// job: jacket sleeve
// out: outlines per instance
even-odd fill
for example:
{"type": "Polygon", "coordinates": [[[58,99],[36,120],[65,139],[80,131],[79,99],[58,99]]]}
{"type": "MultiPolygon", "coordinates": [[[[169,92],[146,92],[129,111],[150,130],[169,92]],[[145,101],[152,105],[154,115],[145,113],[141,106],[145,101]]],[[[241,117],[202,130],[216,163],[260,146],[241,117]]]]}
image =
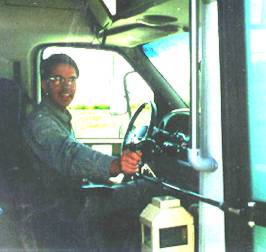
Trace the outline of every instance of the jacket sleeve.
{"type": "Polygon", "coordinates": [[[79,178],[85,177],[91,180],[107,180],[109,177],[109,171],[110,163],[116,158],[106,155],[94,150],[87,146],[77,141],[72,135],[61,129],[57,122],[45,114],[39,114],[29,120],[23,130],[23,135],[24,141],[27,146],[33,153],[37,159],[50,169],[53,169],[63,176],[69,176],[79,178]]]}

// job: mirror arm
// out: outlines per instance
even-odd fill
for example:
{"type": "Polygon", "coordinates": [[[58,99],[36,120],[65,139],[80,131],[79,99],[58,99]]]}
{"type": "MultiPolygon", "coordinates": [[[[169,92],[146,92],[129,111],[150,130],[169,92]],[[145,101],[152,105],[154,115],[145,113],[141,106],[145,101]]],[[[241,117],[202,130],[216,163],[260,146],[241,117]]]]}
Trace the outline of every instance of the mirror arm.
{"type": "Polygon", "coordinates": [[[130,108],[130,99],[128,90],[127,79],[128,75],[129,75],[135,72],[136,71],[129,71],[131,72],[127,72],[124,76],[123,80],[124,90],[125,97],[127,106],[127,110],[129,117],[130,120],[132,116],[131,106],[130,108]]]}

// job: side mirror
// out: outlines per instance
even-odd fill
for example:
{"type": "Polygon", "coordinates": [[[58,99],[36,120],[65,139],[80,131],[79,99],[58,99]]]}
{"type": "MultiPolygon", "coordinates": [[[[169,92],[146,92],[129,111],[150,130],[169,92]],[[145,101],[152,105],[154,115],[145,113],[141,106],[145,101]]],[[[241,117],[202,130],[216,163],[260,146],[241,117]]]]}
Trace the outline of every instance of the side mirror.
{"type": "Polygon", "coordinates": [[[120,115],[127,114],[130,120],[133,114],[140,105],[144,102],[153,101],[154,99],[154,93],[143,78],[135,71],[129,71],[124,74],[123,79],[120,84],[116,85],[114,90],[115,96],[112,96],[111,100],[110,109],[111,114],[116,115],[120,115]]]}

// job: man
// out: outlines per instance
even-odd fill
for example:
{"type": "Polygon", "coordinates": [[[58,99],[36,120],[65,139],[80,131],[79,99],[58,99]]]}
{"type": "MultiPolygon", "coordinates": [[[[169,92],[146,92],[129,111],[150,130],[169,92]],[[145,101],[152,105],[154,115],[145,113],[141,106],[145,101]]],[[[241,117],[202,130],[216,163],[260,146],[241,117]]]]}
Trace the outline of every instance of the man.
{"type": "MultiPolygon", "coordinates": [[[[33,167],[32,177],[35,182],[34,196],[32,202],[35,210],[31,222],[40,247],[55,246],[77,247],[82,246],[100,250],[106,246],[103,229],[105,220],[107,227],[110,223],[109,214],[114,216],[118,213],[127,216],[128,211],[137,214],[148,200],[147,187],[144,182],[130,183],[120,190],[106,193],[100,192],[93,193],[89,192],[83,197],[78,186],[83,177],[95,182],[106,182],[110,176],[114,176],[122,172],[126,175],[134,175],[138,170],[138,164],[141,158],[140,152],[123,151],[120,158],[109,156],[93,150],[77,141],[74,135],[71,124],[71,116],[67,109],[74,97],[76,89],[76,80],[80,74],[75,62],[68,56],[64,54],[54,54],[42,62],[41,67],[42,89],[44,96],[42,101],[28,117],[23,132],[24,143],[33,167]],[[61,239],[64,245],[56,243],[61,239]]],[[[125,233],[120,230],[119,235],[124,239],[125,233]]],[[[112,233],[117,227],[113,227],[108,230],[112,233]]],[[[109,232],[110,237],[113,237],[109,232]]]]}
{"type": "Polygon", "coordinates": [[[65,176],[88,177],[93,180],[96,179],[106,179],[110,176],[116,175],[121,172],[131,175],[137,172],[137,166],[142,154],[125,151],[119,159],[103,155],[77,142],[74,136],[71,126],[71,116],[66,108],[70,104],[74,97],[76,89],[76,83],[79,73],[76,63],[71,58],[66,55],[60,55],[53,55],[42,63],[42,89],[45,95],[44,99],[28,120],[28,126],[25,132],[25,139],[28,144],[33,147],[36,155],[40,155],[42,160],[50,167],[65,176]],[[32,136],[34,136],[34,143],[33,140],[32,136]]]}

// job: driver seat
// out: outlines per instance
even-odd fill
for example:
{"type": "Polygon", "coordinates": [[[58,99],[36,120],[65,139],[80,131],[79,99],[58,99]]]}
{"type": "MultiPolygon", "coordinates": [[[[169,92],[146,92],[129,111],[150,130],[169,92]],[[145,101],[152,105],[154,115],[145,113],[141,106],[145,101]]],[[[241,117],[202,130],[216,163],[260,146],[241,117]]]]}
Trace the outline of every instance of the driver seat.
{"type": "Polygon", "coordinates": [[[1,231],[0,240],[0,250],[3,249],[21,247],[21,243],[17,238],[19,234],[18,227],[18,222],[16,214],[16,182],[19,169],[21,151],[20,136],[20,130],[22,102],[21,98],[22,98],[20,87],[14,81],[0,77],[0,113],[1,117],[0,124],[0,227],[1,231]]]}

